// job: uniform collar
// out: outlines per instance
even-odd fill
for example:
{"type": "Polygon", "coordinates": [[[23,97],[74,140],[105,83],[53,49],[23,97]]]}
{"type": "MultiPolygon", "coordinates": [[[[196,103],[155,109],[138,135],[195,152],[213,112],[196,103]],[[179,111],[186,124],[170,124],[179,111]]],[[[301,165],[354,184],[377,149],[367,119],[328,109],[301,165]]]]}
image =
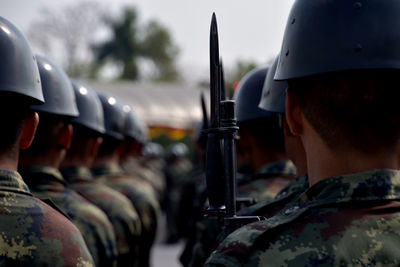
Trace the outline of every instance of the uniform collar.
{"type": "Polygon", "coordinates": [[[115,164],[108,164],[110,165],[105,165],[98,167],[92,168],[91,170],[94,176],[113,175],[118,175],[123,174],[123,170],[122,169],[119,165],[115,164]]]}
{"type": "Polygon", "coordinates": [[[74,167],[61,168],[60,170],[63,176],[68,183],[74,183],[80,181],[88,181],[93,180],[93,177],[91,172],[89,168],[82,166],[72,166],[74,167]]]}
{"type": "Polygon", "coordinates": [[[295,176],[296,174],[296,168],[292,161],[288,160],[286,161],[281,161],[269,163],[262,166],[255,174],[257,176],[273,175],[274,176],[295,176]]]}
{"type": "Polygon", "coordinates": [[[61,173],[58,169],[52,167],[46,166],[24,166],[19,168],[19,170],[21,174],[22,175],[29,186],[34,185],[42,184],[43,183],[54,183],[61,184],[65,186],[67,184],[66,183],[61,173]]]}
{"type": "Polygon", "coordinates": [[[364,172],[333,177],[319,181],[302,194],[299,199],[300,203],[311,205],[318,205],[332,203],[340,203],[352,201],[394,200],[400,198],[400,171],[388,169],[376,169],[364,172]]]}
{"type": "Polygon", "coordinates": [[[17,171],[13,171],[4,169],[0,169],[0,191],[4,191],[15,192],[31,195],[30,191],[28,187],[21,176],[17,171]]]}

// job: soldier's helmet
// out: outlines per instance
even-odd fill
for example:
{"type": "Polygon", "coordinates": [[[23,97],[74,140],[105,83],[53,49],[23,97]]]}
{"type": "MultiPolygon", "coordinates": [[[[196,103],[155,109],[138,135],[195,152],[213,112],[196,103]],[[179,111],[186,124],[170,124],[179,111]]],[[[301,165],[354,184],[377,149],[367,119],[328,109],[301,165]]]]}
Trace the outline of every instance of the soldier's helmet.
{"type": "Polygon", "coordinates": [[[43,103],[44,99],[42,91],[39,72],[35,57],[32,52],[28,42],[21,32],[10,22],[4,18],[0,17],[0,88],[0,92],[16,94],[27,100],[28,103],[39,104],[43,103]]]}
{"type": "Polygon", "coordinates": [[[36,57],[40,75],[45,103],[42,105],[34,105],[30,108],[35,111],[42,112],[53,115],[73,118],[79,115],[74,92],[71,81],[63,70],[54,63],[45,57],[37,55],[36,57]]]}
{"type": "Polygon", "coordinates": [[[145,142],[145,138],[143,134],[143,131],[142,126],[140,120],[134,112],[134,111],[131,106],[127,105],[123,105],[123,110],[125,114],[125,124],[124,133],[125,137],[134,139],[135,140],[141,143],[145,142]]]}
{"type": "Polygon", "coordinates": [[[104,134],[105,130],[104,125],[104,118],[102,105],[96,92],[85,84],[79,81],[71,80],[75,94],[77,105],[79,112],[79,116],[71,120],[72,124],[77,124],[85,127],[95,132],[100,134],[104,134]]]}
{"type": "Polygon", "coordinates": [[[269,70],[265,80],[263,88],[260,102],[259,107],[264,110],[275,113],[285,113],[286,101],[286,90],[288,86],[287,81],[275,81],[274,78],[279,59],[279,56],[277,56],[269,70]]]}
{"type": "Polygon", "coordinates": [[[123,106],[118,99],[114,97],[104,93],[100,93],[98,94],[103,110],[104,116],[105,136],[108,136],[120,141],[124,141],[124,134],[123,136],[125,124],[125,114],[123,110],[123,106]]]}
{"type": "Polygon", "coordinates": [[[164,150],[162,146],[160,144],[153,142],[149,142],[143,147],[142,151],[142,155],[145,157],[150,158],[162,158],[164,154],[164,150]]]}
{"type": "Polygon", "coordinates": [[[234,94],[234,99],[236,102],[236,109],[235,111],[238,124],[248,121],[272,116],[272,113],[263,110],[258,107],[260,100],[264,82],[268,71],[268,67],[262,67],[253,70],[246,74],[241,80],[237,89],[234,94]]]}
{"type": "Polygon", "coordinates": [[[400,1],[394,0],[383,1],[379,0],[358,1],[338,0],[333,1],[319,0],[296,0],[293,6],[288,19],[281,50],[281,55],[275,76],[275,80],[285,80],[332,72],[367,69],[400,69],[400,33],[398,29],[400,25],[400,1]]]}
{"type": "Polygon", "coordinates": [[[167,147],[166,156],[167,159],[170,159],[179,157],[183,157],[187,156],[189,151],[187,146],[183,143],[182,142],[178,142],[178,143],[171,144],[171,145],[167,147]]]}

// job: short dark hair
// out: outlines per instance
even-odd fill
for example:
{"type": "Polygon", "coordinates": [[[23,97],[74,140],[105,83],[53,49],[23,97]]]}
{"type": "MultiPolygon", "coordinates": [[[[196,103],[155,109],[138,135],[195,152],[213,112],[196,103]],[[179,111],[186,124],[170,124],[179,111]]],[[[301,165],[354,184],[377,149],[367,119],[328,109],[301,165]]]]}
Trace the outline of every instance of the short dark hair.
{"type": "Polygon", "coordinates": [[[109,136],[103,136],[103,141],[98,152],[98,157],[107,156],[113,153],[123,142],[124,141],[121,141],[109,136]]]}
{"type": "Polygon", "coordinates": [[[39,124],[36,132],[35,137],[30,147],[26,150],[21,151],[21,155],[45,155],[47,151],[52,148],[55,144],[55,140],[54,138],[57,130],[64,126],[64,125],[69,123],[70,119],[62,116],[49,114],[50,113],[39,112],[39,124]]]}
{"type": "Polygon", "coordinates": [[[25,121],[27,117],[31,111],[29,111],[29,105],[28,100],[16,94],[4,92],[0,92],[0,115],[3,127],[0,132],[0,153],[4,153],[8,152],[15,146],[21,135],[24,127],[25,121]]]}
{"type": "Polygon", "coordinates": [[[297,79],[289,80],[289,89],[297,98],[305,116],[330,149],[345,145],[351,146],[360,151],[370,153],[394,148],[400,136],[400,109],[398,105],[400,98],[400,87],[398,83],[400,71],[392,70],[356,70],[350,71],[323,74],[297,79]]]}
{"type": "Polygon", "coordinates": [[[237,125],[242,129],[244,129],[250,132],[262,147],[268,149],[275,149],[273,150],[284,152],[284,141],[283,130],[279,124],[279,117],[276,115],[272,115],[274,116],[264,118],[256,119],[248,121],[243,122],[237,125]]]}
{"type": "Polygon", "coordinates": [[[71,156],[73,157],[77,156],[84,155],[85,148],[86,149],[88,149],[88,140],[95,138],[97,138],[101,136],[102,135],[86,127],[82,126],[78,124],[73,124],[73,135],[70,148],[67,152],[67,156],[71,156]]]}

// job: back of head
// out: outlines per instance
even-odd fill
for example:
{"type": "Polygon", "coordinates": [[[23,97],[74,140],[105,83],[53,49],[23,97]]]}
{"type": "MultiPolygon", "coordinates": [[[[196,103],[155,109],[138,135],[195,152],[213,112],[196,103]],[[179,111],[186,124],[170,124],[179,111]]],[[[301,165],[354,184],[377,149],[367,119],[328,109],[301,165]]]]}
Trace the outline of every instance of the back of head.
{"type": "Polygon", "coordinates": [[[294,4],[288,20],[275,79],[288,81],[290,90],[298,99],[306,117],[330,149],[337,149],[343,145],[368,153],[394,149],[400,134],[399,119],[399,111],[395,109],[400,90],[393,88],[400,73],[400,35],[397,30],[400,20],[398,14],[400,10],[400,2],[393,0],[386,1],[372,0],[365,2],[351,2],[344,0],[329,1],[319,0],[312,1],[304,0],[297,0],[294,4]]]}
{"type": "Polygon", "coordinates": [[[258,108],[264,84],[268,71],[268,67],[263,67],[251,71],[243,77],[239,84],[238,88],[235,92],[234,97],[237,106],[236,113],[237,121],[240,128],[239,133],[245,131],[251,134],[263,148],[275,149],[280,152],[284,151],[283,146],[283,136],[282,131],[279,126],[279,120],[277,116],[271,112],[258,108]]]}
{"type": "Polygon", "coordinates": [[[147,127],[145,123],[137,116],[132,108],[128,105],[123,105],[123,109],[125,113],[125,122],[124,133],[125,139],[129,139],[137,142],[144,145],[148,140],[147,133],[147,127]]]}
{"type": "Polygon", "coordinates": [[[106,156],[113,153],[124,140],[124,138],[125,116],[121,102],[114,97],[103,93],[98,94],[103,109],[104,119],[105,132],[103,136],[103,142],[98,153],[98,157],[106,156]]]}
{"type": "Polygon", "coordinates": [[[34,141],[29,149],[22,154],[25,155],[46,154],[46,151],[56,145],[55,134],[56,136],[59,130],[73,118],[79,115],[72,85],[68,77],[63,70],[50,60],[42,56],[36,56],[42,84],[43,93],[45,101],[44,105],[32,105],[30,109],[39,113],[40,118],[40,122],[34,141]]]}
{"type": "Polygon", "coordinates": [[[0,55],[1,59],[0,64],[0,115],[2,124],[7,126],[2,128],[0,135],[0,153],[9,153],[13,148],[18,150],[16,144],[24,126],[24,121],[29,112],[29,106],[32,104],[38,104],[43,103],[43,97],[39,73],[35,57],[32,52],[28,42],[21,32],[10,22],[2,17],[0,17],[0,55]]]}

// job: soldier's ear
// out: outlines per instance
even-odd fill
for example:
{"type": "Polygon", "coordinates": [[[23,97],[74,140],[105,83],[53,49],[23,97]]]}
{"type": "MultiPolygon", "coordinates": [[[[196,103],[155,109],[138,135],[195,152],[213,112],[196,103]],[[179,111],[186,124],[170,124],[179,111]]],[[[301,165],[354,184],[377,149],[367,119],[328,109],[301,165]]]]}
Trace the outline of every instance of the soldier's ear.
{"type": "Polygon", "coordinates": [[[38,126],[39,122],[39,117],[38,113],[34,112],[31,112],[26,118],[24,126],[19,143],[19,145],[20,149],[24,150],[28,148],[29,148],[32,143],[35,136],[36,130],[38,126]]]}
{"type": "Polygon", "coordinates": [[[94,139],[93,139],[89,152],[89,154],[91,158],[95,158],[97,155],[100,147],[103,141],[103,139],[102,137],[98,137],[94,139]]]}
{"type": "Polygon", "coordinates": [[[289,127],[290,131],[293,135],[300,136],[303,132],[303,113],[299,102],[297,96],[292,93],[290,89],[287,89],[286,100],[286,120],[289,127]]]}
{"type": "Polygon", "coordinates": [[[58,141],[57,139],[58,145],[59,147],[68,150],[70,147],[73,135],[73,126],[70,124],[65,124],[60,130],[58,136],[58,141]]]}

